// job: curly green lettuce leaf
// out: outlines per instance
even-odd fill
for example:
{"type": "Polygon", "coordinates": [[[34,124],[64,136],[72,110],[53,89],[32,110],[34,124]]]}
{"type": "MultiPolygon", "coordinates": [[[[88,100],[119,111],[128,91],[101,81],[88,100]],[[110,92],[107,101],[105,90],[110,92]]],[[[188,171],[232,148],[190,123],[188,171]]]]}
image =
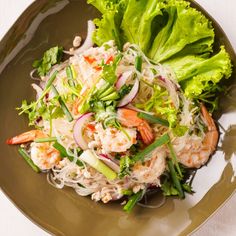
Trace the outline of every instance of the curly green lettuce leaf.
{"type": "Polygon", "coordinates": [[[121,1],[119,0],[88,0],[87,3],[92,5],[98,9],[102,14],[106,13],[107,10],[113,10],[117,7],[115,6],[121,1]]]}
{"type": "Polygon", "coordinates": [[[164,0],[142,0],[138,1],[134,0],[129,0],[127,6],[126,11],[125,11],[121,26],[127,41],[139,45],[140,49],[145,53],[147,52],[151,45],[155,35],[158,33],[165,23],[161,9],[164,7],[164,0]]]}
{"type": "Polygon", "coordinates": [[[124,42],[123,39],[121,29],[120,27],[123,15],[124,10],[126,6],[126,1],[122,0],[115,0],[111,1],[105,0],[100,1],[98,0],[90,0],[87,2],[93,5],[103,14],[101,19],[95,18],[94,22],[97,27],[93,35],[93,41],[99,46],[100,46],[104,43],[110,40],[114,40],[119,49],[121,49],[124,42]]]}
{"type": "Polygon", "coordinates": [[[168,15],[168,22],[159,33],[156,37],[148,54],[149,57],[158,62],[162,62],[180,52],[187,47],[190,53],[193,45],[190,44],[200,45],[197,48],[201,47],[202,40],[207,39],[207,47],[204,40],[204,50],[212,52],[212,45],[214,41],[214,31],[212,26],[208,19],[200,12],[195,9],[190,7],[189,2],[178,0],[170,0],[166,6],[162,9],[163,13],[163,16],[168,15]],[[192,45],[189,47],[187,46],[192,45]]]}
{"type": "MultiPolygon", "coordinates": [[[[191,7],[189,1],[181,0],[118,0],[109,1],[105,0],[100,1],[95,0],[88,1],[98,8],[103,14],[102,19],[95,21],[98,28],[94,35],[94,42],[100,46],[103,43],[110,40],[115,40],[120,50],[124,43],[128,42],[137,44],[144,53],[153,61],[167,65],[173,70],[184,91],[186,96],[194,99],[203,93],[211,96],[215,92],[211,89],[224,78],[229,78],[232,72],[230,57],[222,46],[221,51],[217,54],[212,56],[214,40],[214,30],[211,23],[202,13],[191,7]]],[[[168,111],[158,111],[163,114],[168,111]]],[[[203,95],[202,99],[205,99],[203,95]]]]}
{"type": "Polygon", "coordinates": [[[186,55],[188,56],[173,59],[166,62],[166,65],[170,66],[174,71],[176,75],[178,81],[181,85],[187,97],[195,97],[199,95],[205,91],[210,91],[213,87],[213,85],[217,84],[223,77],[227,79],[231,76],[232,71],[232,67],[230,58],[224,47],[225,46],[221,46],[220,52],[210,58],[206,58],[194,55],[186,55]]]}

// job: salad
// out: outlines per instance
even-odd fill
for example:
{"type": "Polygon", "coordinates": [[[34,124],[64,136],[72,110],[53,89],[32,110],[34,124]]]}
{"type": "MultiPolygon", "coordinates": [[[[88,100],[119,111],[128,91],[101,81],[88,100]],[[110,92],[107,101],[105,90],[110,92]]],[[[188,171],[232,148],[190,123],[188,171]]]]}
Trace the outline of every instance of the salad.
{"type": "Polygon", "coordinates": [[[96,7],[101,13],[101,18],[88,21],[87,37],[81,46],[82,37],[76,36],[73,42],[73,47],[68,52],[60,46],[55,46],[47,50],[41,59],[34,62],[31,78],[37,80],[32,86],[36,93],[36,100],[29,103],[24,100],[18,114],[26,114],[33,129],[5,141],[10,145],[20,145],[19,152],[36,173],[46,172],[48,182],[57,188],[72,187],[79,196],[91,196],[92,200],[106,203],[119,199],[125,212],[130,212],[136,204],[149,207],[159,207],[140,203],[152,190],[160,190],[164,197],[173,196],[184,198],[186,194],[195,193],[191,186],[196,170],[207,163],[217,147],[219,132],[211,113],[217,108],[218,94],[224,90],[220,83],[224,79],[230,78],[232,71],[231,60],[223,45],[218,48],[214,46],[214,30],[211,23],[202,13],[191,7],[189,2],[184,0],[88,0],[88,3],[96,7]]]}

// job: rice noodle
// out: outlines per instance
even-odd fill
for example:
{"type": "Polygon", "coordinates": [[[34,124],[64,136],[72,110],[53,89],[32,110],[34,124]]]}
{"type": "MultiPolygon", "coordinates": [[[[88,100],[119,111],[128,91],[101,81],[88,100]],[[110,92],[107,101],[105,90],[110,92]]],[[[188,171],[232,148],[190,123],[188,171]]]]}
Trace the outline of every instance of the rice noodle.
{"type": "MultiPolygon", "coordinates": [[[[102,174],[81,160],[77,150],[78,148],[73,136],[73,128],[76,120],[81,114],[73,114],[74,120],[70,123],[64,116],[56,118],[51,121],[43,119],[42,124],[43,131],[47,134],[57,138],[57,142],[61,144],[65,149],[67,153],[73,160],[64,158],[51,169],[47,176],[48,182],[53,186],[60,189],[66,186],[72,187],[76,193],[82,196],[90,195],[93,200],[106,202],[119,199],[124,196],[123,190],[130,190],[135,193],[141,190],[145,193],[150,184],[160,188],[161,184],[160,177],[163,173],[166,167],[166,163],[167,151],[164,147],[156,149],[147,155],[143,164],[138,162],[135,166],[130,168],[130,173],[123,178],[117,178],[114,180],[109,180],[102,174]],[[82,167],[76,164],[78,160],[82,162],[82,167]]],[[[123,56],[117,68],[116,73],[117,77],[128,71],[136,75],[140,85],[138,94],[132,102],[125,107],[139,112],[143,112],[150,115],[155,115],[155,110],[148,111],[135,107],[136,103],[143,104],[150,100],[155,91],[153,86],[160,86],[163,91],[167,92],[163,100],[170,99],[178,113],[178,123],[189,128],[189,132],[181,137],[176,138],[168,127],[158,124],[149,124],[156,139],[169,132],[172,142],[177,153],[181,151],[190,141],[198,145],[202,140],[204,136],[204,131],[202,118],[193,103],[184,96],[172,70],[165,66],[150,61],[142,52],[137,45],[131,44],[126,44],[122,53],[123,56]],[[134,65],[137,56],[142,56],[142,72],[137,71],[134,65]],[[201,135],[194,134],[196,129],[201,135]],[[191,131],[194,135],[189,135],[191,131]]],[[[119,53],[116,47],[112,41],[107,42],[108,50],[104,45],[98,48],[92,48],[92,35],[95,29],[95,25],[92,21],[88,21],[88,30],[87,37],[83,45],[74,51],[72,56],[66,61],[58,65],[53,66],[49,74],[41,78],[40,83],[41,87],[35,84],[32,85],[37,94],[37,98],[42,94],[45,84],[54,72],[58,71],[54,84],[62,98],[66,97],[70,90],[65,84],[68,82],[65,67],[72,64],[76,73],[74,82],[82,86],[81,90],[77,90],[78,94],[76,100],[85,100],[90,96],[89,92],[94,88],[99,89],[107,82],[101,79],[102,71],[94,69],[94,66],[99,66],[104,62],[104,58],[114,58],[119,53]],[[84,58],[90,56],[95,60],[91,63],[87,62],[84,58]]],[[[125,155],[129,156],[133,153],[128,149],[120,154],[119,159],[115,159],[115,152],[107,151],[103,149],[101,140],[96,140],[96,124],[105,127],[114,120],[123,123],[118,118],[115,110],[105,110],[96,115],[96,119],[89,125],[94,126],[95,131],[83,133],[88,141],[89,146],[104,163],[108,166],[110,161],[110,168],[119,174],[121,160],[125,155]],[[104,157],[98,156],[104,152],[109,158],[107,163],[104,157]]],[[[165,201],[165,197],[158,205],[150,205],[139,203],[140,206],[151,208],[159,208],[165,201]]],[[[129,127],[135,131],[134,141],[131,145],[135,145],[140,141],[136,134],[137,128],[134,124],[134,127],[129,127]]],[[[72,114],[75,100],[68,102],[65,100],[68,108],[72,114]]],[[[110,142],[118,142],[120,136],[114,137],[112,135],[108,137],[115,139],[110,142]]],[[[49,101],[54,95],[50,90],[49,95],[49,101]]],[[[123,131],[127,131],[128,127],[122,127],[123,131]]],[[[123,134],[120,129],[118,133],[123,134]]],[[[33,77],[33,71],[31,77],[33,77]]]]}

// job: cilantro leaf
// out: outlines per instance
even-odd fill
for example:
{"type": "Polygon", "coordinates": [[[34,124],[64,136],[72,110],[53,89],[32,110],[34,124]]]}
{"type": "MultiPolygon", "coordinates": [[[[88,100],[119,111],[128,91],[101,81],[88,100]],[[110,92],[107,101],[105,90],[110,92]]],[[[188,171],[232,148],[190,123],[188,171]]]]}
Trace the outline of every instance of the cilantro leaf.
{"type": "Polygon", "coordinates": [[[117,81],[117,77],[115,71],[116,73],[116,69],[122,57],[122,54],[118,54],[115,58],[112,64],[105,64],[103,65],[103,69],[102,78],[107,82],[111,84],[113,84],[117,81]]]}
{"type": "Polygon", "coordinates": [[[61,47],[55,46],[57,47],[53,47],[46,51],[43,56],[42,59],[34,61],[33,65],[32,66],[37,69],[37,71],[40,76],[44,76],[48,73],[52,66],[60,62],[62,58],[63,52],[63,48],[61,47]]]}
{"type": "Polygon", "coordinates": [[[129,156],[124,156],[126,157],[121,157],[120,162],[120,167],[119,178],[122,178],[126,176],[126,175],[130,175],[130,169],[134,163],[132,160],[129,156]]]}

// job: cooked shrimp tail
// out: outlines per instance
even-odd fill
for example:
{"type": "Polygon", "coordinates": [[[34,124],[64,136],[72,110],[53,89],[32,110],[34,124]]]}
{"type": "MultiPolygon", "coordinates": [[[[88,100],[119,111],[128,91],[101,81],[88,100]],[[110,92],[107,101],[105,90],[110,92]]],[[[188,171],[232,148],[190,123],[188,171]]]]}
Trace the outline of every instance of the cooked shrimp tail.
{"type": "Polygon", "coordinates": [[[32,131],[25,132],[21,134],[6,140],[6,143],[10,145],[20,144],[32,141],[34,141],[34,139],[39,138],[43,138],[47,136],[40,130],[30,130],[32,131]]]}
{"type": "Polygon", "coordinates": [[[218,142],[219,134],[217,128],[213,119],[209,113],[204,105],[202,103],[201,108],[202,118],[207,127],[207,130],[201,142],[197,142],[194,138],[186,141],[186,144],[182,150],[178,152],[177,156],[179,161],[184,165],[191,168],[198,168],[205,164],[209,159],[210,156],[212,155],[216,148],[218,142]]]}
{"type": "Polygon", "coordinates": [[[215,151],[218,141],[219,137],[219,133],[217,128],[213,119],[209,113],[204,105],[202,103],[201,108],[201,112],[204,120],[207,126],[208,130],[208,132],[206,134],[203,144],[204,146],[208,146],[210,148],[211,152],[211,154],[215,151]]]}
{"type": "Polygon", "coordinates": [[[146,144],[150,144],[154,140],[154,136],[152,130],[153,129],[149,126],[148,122],[142,119],[137,116],[137,112],[133,110],[124,108],[120,108],[118,111],[118,118],[122,125],[123,125],[129,128],[134,127],[138,128],[137,129],[140,133],[144,143],[146,144]]]}

